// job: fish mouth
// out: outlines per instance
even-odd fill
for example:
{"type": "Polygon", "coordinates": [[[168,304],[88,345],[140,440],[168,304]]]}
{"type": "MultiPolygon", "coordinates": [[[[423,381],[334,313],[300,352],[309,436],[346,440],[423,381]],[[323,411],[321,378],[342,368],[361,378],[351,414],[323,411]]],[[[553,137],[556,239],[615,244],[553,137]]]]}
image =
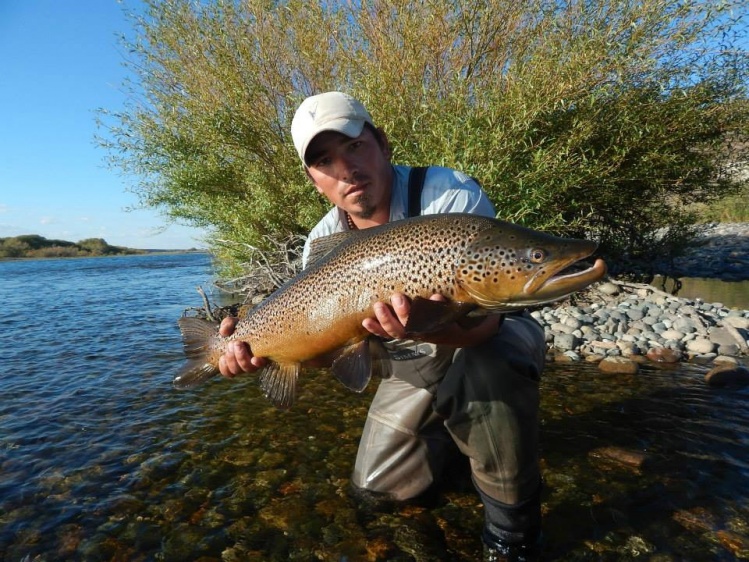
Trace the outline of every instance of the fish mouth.
{"type": "MultiPolygon", "coordinates": [[[[582,289],[603,277],[608,269],[604,261],[600,258],[595,261],[594,265],[582,271],[559,275],[553,275],[545,279],[535,276],[526,283],[524,290],[525,294],[533,295],[536,302],[554,300],[582,289]]],[[[554,273],[562,271],[578,260],[571,259],[560,265],[554,273]]]]}

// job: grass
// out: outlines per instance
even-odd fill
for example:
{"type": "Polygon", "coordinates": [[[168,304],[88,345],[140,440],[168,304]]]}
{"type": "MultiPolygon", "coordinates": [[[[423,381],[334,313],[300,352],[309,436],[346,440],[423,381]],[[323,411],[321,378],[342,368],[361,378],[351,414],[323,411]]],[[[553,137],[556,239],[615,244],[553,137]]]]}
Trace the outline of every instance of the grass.
{"type": "Polygon", "coordinates": [[[749,222],[749,184],[741,192],[735,195],[727,197],[707,207],[700,211],[700,217],[706,222],[717,222],[732,223],[749,222]]]}

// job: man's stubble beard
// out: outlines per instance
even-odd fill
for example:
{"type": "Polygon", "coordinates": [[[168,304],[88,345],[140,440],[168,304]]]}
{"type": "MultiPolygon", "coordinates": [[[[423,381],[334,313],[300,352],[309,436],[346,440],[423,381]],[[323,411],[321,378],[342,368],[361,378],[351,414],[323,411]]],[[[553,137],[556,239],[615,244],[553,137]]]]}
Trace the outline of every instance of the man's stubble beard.
{"type": "Polygon", "coordinates": [[[361,207],[361,211],[349,213],[357,218],[366,219],[370,219],[374,214],[377,208],[369,200],[367,193],[359,195],[354,202],[361,207]]]}

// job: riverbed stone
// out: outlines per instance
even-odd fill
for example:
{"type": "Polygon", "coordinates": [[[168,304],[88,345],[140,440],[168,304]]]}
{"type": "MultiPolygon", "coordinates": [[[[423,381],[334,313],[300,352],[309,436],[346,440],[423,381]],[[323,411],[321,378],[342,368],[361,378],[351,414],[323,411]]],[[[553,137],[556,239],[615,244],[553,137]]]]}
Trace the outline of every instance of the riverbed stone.
{"type": "Polygon", "coordinates": [[[721,365],[713,368],[705,376],[705,380],[710,386],[719,387],[744,387],[749,385],[749,368],[742,366],[721,365]]]}
{"type": "Polygon", "coordinates": [[[597,288],[600,292],[607,295],[612,296],[619,294],[621,288],[617,284],[610,282],[605,282],[600,284],[597,288]]]}
{"type": "Polygon", "coordinates": [[[627,357],[641,353],[638,347],[633,341],[617,341],[616,343],[617,347],[620,351],[622,356],[627,357]]]}
{"type": "Polygon", "coordinates": [[[737,344],[738,343],[732,331],[722,327],[718,327],[713,329],[710,334],[710,340],[717,345],[737,344]]]}
{"type": "Polygon", "coordinates": [[[723,355],[718,355],[712,362],[717,366],[722,365],[739,366],[739,362],[737,358],[732,356],[723,355]]]}
{"type": "Polygon", "coordinates": [[[607,446],[605,447],[600,447],[590,451],[589,456],[598,459],[603,459],[613,461],[630,468],[640,469],[647,460],[647,456],[644,452],[633,449],[630,449],[617,446],[607,446]]]}
{"type": "Polygon", "coordinates": [[[562,352],[567,351],[574,350],[578,345],[580,340],[572,334],[561,333],[554,336],[554,346],[562,352]]]}
{"type": "Polygon", "coordinates": [[[561,322],[554,322],[550,327],[552,332],[555,332],[567,334],[571,334],[575,329],[561,322]]]}
{"type": "Polygon", "coordinates": [[[735,315],[737,316],[731,315],[731,312],[739,312],[737,311],[731,311],[723,320],[723,322],[741,330],[749,330],[749,318],[741,316],[735,315]]]}
{"type": "Polygon", "coordinates": [[[717,346],[717,353],[721,355],[738,355],[740,349],[738,344],[733,343],[729,344],[725,344],[717,346]]]}
{"type": "Polygon", "coordinates": [[[696,324],[692,319],[684,317],[679,317],[673,322],[672,328],[686,334],[692,333],[696,331],[696,324]]]}
{"type": "Polygon", "coordinates": [[[716,347],[714,343],[708,339],[704,338],[697,338],[687,343],[686,348],[690,352],[698,354],[704,354],[711,353],[716,347]]]}
{"type": "Polygon", "coordinates": [[[581,328],[582,324],[579,320],[573,317],[567,317],[563,319],[562,323],[566,326],[573,329],[574,330],[581,328]]]}
{"type": "Polygon", "coordinates": [[[658,363],[675,363],[681,360],[681,352],[675,349],[663,347],[664,348],[652,348],[647,351],[646,355],[649,360],[658,363]]]}
{"type": "Polygon", "coordinates": [[[577,362],[581,360],[581,357],[577,352],[573,351],[567,351],[562,355],[568,358],[573,362],[577,362]]]}
{"type": "Polygon", "coordinates": [[[638,321],[642,320],[643,317],[644,319],[644,314],[642,310],[638,309],[630,309],[626,311],[626,314],[629,319],[633,321],[638,321]]]}
{"type": "Polygon", "coordinates": [[[681,341],[686,335],[685,333],[675,329],[671,328],[661,333],[660,336],[666,340],[670,340],[681,341]]]}
{"type": "MultiPolygon", "coordinates": [[[[553,356],[553,361],[556,363],[573,363],[577,361],[571,356],[566,353],[570,353],[568,352],[557,354],[553,356]]],[[[575,352],[570,352],[573,353],[575,352]]]]}
{"type": "Polygon", "coordinates": [[[635,374],[639,371],[639,367],[637,363],[628,358],[620,357],[605,357],[598,365],[599,370],[606,373],[619,374],[635,374]]]}

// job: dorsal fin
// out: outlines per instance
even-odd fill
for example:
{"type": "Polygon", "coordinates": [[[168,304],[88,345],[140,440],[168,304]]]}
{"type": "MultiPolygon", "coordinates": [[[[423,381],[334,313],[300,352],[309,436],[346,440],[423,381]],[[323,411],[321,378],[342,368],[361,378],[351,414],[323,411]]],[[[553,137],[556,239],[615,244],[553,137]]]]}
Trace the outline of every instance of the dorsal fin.
{"type": "Polygon", "coordinates": [[[323,258],[341,244],[355,236],[357,231],[343,231],[314,239],[310,243],[310,250],[307,262],[307,266],[323,258]]]}

